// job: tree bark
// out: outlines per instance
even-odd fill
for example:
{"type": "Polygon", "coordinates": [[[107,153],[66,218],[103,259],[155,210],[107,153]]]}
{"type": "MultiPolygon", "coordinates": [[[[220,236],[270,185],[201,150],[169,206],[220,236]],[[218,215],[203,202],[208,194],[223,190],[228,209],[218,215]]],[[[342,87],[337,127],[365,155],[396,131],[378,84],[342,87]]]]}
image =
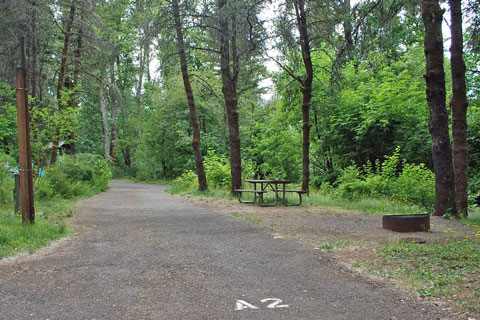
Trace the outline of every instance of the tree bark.
{"type": "Polygon", "coordinates": [[[465,73],[466,69],[463,57],[463,42],[462,19],[461,0],[449,0],[449,4],[451,13],[451,31],[452,39],[450,51],[451,55],[452,91],[453,95],[450,104],[452,115],[453,153],[453,160],[455,179],[456,202],[459,215],[468,216],[468,161],[467,138],[467,114],[468,102],[466,92],[466,88],[465,73]]]}
{"type": "Polygon", "coordinates": [[[182,26],[180,18],[180,12],[178,2],[178,0],[173,0],[172,3],[173,7],[175,24],[179,54],[184,85],[190,111],[190,116],[193,133],[192,145],[194,154],[199,186],[199,190],[202,191],[208,190],[208,185],[203,163],[203,159],[200,146],[200,127],[193,92],[190,81],[184,43],[183,36],[182,26]]]}
{"type": "Polygon", "coordinates": [[[110,148],[109,152],[111,160],[111,165],[113,168],[116,164],[117,152],[116,154],[117,134],[118,132],[116,122],[117,112],[117,108],[116,104],[112,104],[111,106],[112,110],[112,118],[111,139],[110,148]]]}
{"type": "MultiPolygon", "coordinates": [[[[69,102],[69,107],[73,108],[77,107],[77,94],[79,82],[79,76],[80,72],[83,41],[83,31],[81,27],[78,32],[77,41],[77,45],[74,52],[74,64],[73,83],[73,87],[74,91],[71,96],[69,102]]],[[[70,142],[72,155],[77,155],[77,149],[76,140],[77,136],[73,128],[70,137],[70,142]]]]}
{"type": "MultiPolygon", "coordinates": [[[[124,102],[122,94],[118,88],[117,86],[114,86],[115,91],[117,95],[117,101],[120,105],[121,111],[122,121],[122,125],[124,134],[125,136],[125,132],[127,123],[127,113],[124,102]]],[[[132,164],[130,154],[130,148],[127,144],[126,146],[123,146],[122,150],[121,150],[124,157],[124,163],[127,167],[131,167],[132,164]]]]}
{"type": "Polygon", "coordinates": [[[456,210],[454,175],[448,123],[448,117],[446,105],[446,97],[442,32],[442,25],[443,11],[439,5],[438,0],[422,0],[422,17],[424,22],[425,28],[424,48],[426,60],[426,92],[430,115],[430,131],[432,139],[432,155],[436,184],[435,210],[434,215],[438,216],[442,216],[446,214],[457,216],[457,208],[456,210]]]}
{"type": "MultiPolygon", "coordinates": [[[[83,36],[83,32],[81,28],[78,31],[77,42],[77,46],[74,52],[74,58],[73,65],[74,63],[73,74],[73,82],[70,88],[74,90],[70,95],[68,102],[68,108],[77,108],[77,96],[78,86],[80,71],[80,65],[82,57],[83,36]]],[[[71,149],[72,155],[76,156],[77,152],[77,135],[73,126],[70,134],[69,141],[71,149]]]]}
{"type": "MultiPolygon", "coordinates": [[[[73,23],[75,17],[76,5],[76,0],[72,0],[68,19],[66,20],[66,24],[64,32],[64,43],[61,58],[60,68],[57,85],[57,90],[56,95],[58,104],[60,110],[65,109],[66,105],[62,101],[62,92],[64,88],[65,77],[70,40],[71,31],[73,23]]],[[[54,142],[52,147],[50,163],[51,165],[55,164],[57,157],[58,147],[60,136],[60,128],[57,128],[56,133],[57,138],[54,142]]]]}
{"type": "Polygon", "coordinates": [[[309,191],[309,168],[310,130],[311,126],[309,113],[312,95],[313,67],[311,57],[309,40],[305,10],[304,1],[302,0],[295,0],[294,4],[298,29],[300,37],[300,43],[304,65],[306,72],[306,74],[302,82],[302,93],[303,97],[302,102],[302,117],[303,121],[302,125],[303,139],[302,146],[303,144],[303,152],[302,159],[303,169],[302,190],[309,191]]]}
{"type": "Polygon", "coordinates": [[[351,1],[349,0],[344,0],[344,18],[343,23],[345,42],[345,48],[347,60],[351,60],[354,47],[353,44],[352,30],[351,17],[351,1]]]}
{"type": "MultiPolygon", "coordinates": [[[[222,79],[222,91],[224,96],[227,114],[229,129],[230,158],[232,187],[232,194],[237,189],[241,188],[242,182],[241,153],[238,104],[236,88],[238,70],[237,57],[230,55],[230,50],[235,53],[232,47],[235,42],[234,35],[229,34],[235,30],[229,31],[228,15],[221,13],[219,26],[220,34],[220,63],[222,79]],[[232,62],[235,66],[232,74],[230,67],[232,62]]],[[[221,9],[226,5],[226,0],[219,0],[219,8],[221,9]]]]}
{"type": "Polygon", "coordinates": [[[105,105],[104,85],[103,83],[99,81],[99,100],[100,110],[102,118],[102,124],[104,139],[104,156],[105,160],[108,160],[109,158],[110,149],[109,144],[109,131],[108,120],[106,104],[105,105]]]}
{"type": "MultiPolygon", "coordinates": [[[[136,96],[137,108],[135,114],[137,124],[141,123],[142,119],[141,118],[142,96],[142,90],[144,85],[144,81],[143,83],[146,68],[148,68],[146,61],[150,59],[148,57],[150,54],[150,47],[151,39],[145,35],[143,39],[141,47],[140,60],[140,64],[139,77],[136,89],[136,96]]],[[[130,152],[128,152],[128,157],[131,164],[136,165],[136,158],[138,151],[138,143],[133,146],[132,156],[130,156],[130,152]]],[[[143,133],[138,124],[137,126],[136,124],[135,129],[137,136],[141,139],[143,133]]],[[[144,34],[146,33],[144,29],[144,34]]]]}
{"type": "MultiPolygon", "coordinates": [[[[113,91],[113,97],[114,103],[111,104],[111,112],[112,124],[111,131],[110,148],[109,153],[111,160],[111,165],[113,168],[116,164],[117,156],[116,148],[118,132],[117,123],[117,103],[120,104],[119,99],[122,96],[117,93],[118,89],[116,85],[115,71],[115,63],[113,63],[112,68],[111,79],[111,83],[112,83],[111,87],[113,91]]],[[[123,100],[121,103],[123,104],[123,100]]]]}
{"type": "Polygon", "coordinates": [[[38,89],[38,63],[37,50],[38,52],[37,43],[37,6],[35,0],[32,3],[32,26],[31,49],[31,58],[32,62],[31,65],[31,94],[33,97],[37,97],[38,89]]]}

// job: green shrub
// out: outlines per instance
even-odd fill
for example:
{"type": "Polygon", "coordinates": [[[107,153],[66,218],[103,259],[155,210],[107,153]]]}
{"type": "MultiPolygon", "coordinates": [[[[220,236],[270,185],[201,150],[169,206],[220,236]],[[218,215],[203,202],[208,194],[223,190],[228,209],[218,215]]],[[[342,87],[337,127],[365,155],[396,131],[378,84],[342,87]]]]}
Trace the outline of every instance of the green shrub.
{"type": "Polygon", "coordinates": [[[468,193],[469,203],[471,206],[475,206],[480,204],[480,176],[476,174],[475,174],[470,177],[470,178],[468,182],[468,193]]]}
{"type": "Polygon", "coordinates": [[[214,149],[209,149],[206,156],[204,158],[204,166],[207,179],[208,183],[216,186],[222,188],[228,188],[231,184],[231,175],[230,168],[229,159],[224,156],[218,156],[214,149]]]}
{"type": "Polygon", "coordinates": [[[411,164],[406,164],[393,185],[394,191],[392,196],[398,200],[419,205],[420,206],[428,209],[432,209],[435,201],[435,177],[433,172],[426,168],[424,164],[417,165],[411,164]]]}
{"type": "Polygon", "coordinates": [[[381,164],[377,162],[377,172],[373,172],[372,167],[365,167],[361,170],[355,166],[349,166],[343,170],[338,181],[338,185],[335,191],[336,195],[352,201],[357,200],[363,197],[375,197],[382,196],[396,201],[414,204],[427,209],[432,209],[434,204],[435,196],[435,178],[433,173],[423,164],[418,165],[405,163],[399,156],[399,149],[391,156],[386,157],[386,160],[381,164]]]}
{"type": "Polygon", "coordinates": [[[12,167],[15,167],[15,163],[14,159],[10,156],[4,154],[0,154],[0,203],[8,203],[13,201],[13,196],[12,194],[14,186],[14,180],[12,175],[10,171],[12,167]]]}
{"type": "Polygon", "coordinates": [[[360,170],[355,166],[351,165],[353,166],[349,166],[342,170],[341,174],[338,180],[338,186],[336,190],[336,194],[343,198],[346,198],[350,200],[355,200],[365,192],[361,190],[362,188],[362,183],[360,170]]]}
{"type": "MultiPolygon", "coordinates": [[[[230,160],[226,157],[217,155],[216,151],[210,148],[204,158],[204,167],[208,185],[216,188],[229,190],[231,186],[231,179],[230,160]]],[[[189,188],[193,188],[198,185],[197,176],[196,171],[188,170],[181,174],[176,180],[189,188]]],[[[251,159],[243,160],[242,177],[243,180],[254,177],[254,165],[251,159]]]]}
{"type": "Polygon", "coordinates": [[[112,171],[108,163],[104,160],[102,156],[93,154],[82,154],[77,157],[79,163],[83,164],[88,168],[93,169],[93,184],[94,188],[98,191],[103,191],[107,189],[109,182],[113,176],[112,171]]]}
{"type": "Polygon", "coordinates": [[[35,182],[35,193],[38,198],[44,199],[57,197],[67,199],[77,196],[90,195],[103,191],[108,187],[108,182],[112,177],[112,173],[108,165],[101,156],[89,154],[81,154],[76,157],[64,156],[52,167],[46,169],[44,176],[37,178],[35,182]]]}

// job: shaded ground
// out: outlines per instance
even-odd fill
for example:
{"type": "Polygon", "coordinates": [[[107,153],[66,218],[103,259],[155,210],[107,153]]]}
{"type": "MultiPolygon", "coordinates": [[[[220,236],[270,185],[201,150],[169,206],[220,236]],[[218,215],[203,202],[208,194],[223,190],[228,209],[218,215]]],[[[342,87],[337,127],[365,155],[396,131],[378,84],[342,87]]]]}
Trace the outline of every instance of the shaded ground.
{"type": "MultiPolygon", "coordinates": [[[[340,268],[329,253],[321,252],[305,242],[323,241],[316,238],[318,224],[308,223],[304,209],[282,211],[281,207],[273,208],[237,207],[266,215],[259,218],[268,228],[232,217],[233,213],[243,215],[235,206],[191,203],[183,199],[165,194],[161,186],[112,182],[110,190],[79,204],[77,214],[72,222],[78,231],[77,235],[32,255],[0,261],[0,319],[343,319],[459,319],[441,308],[418,301],[415,297],[398,292],[390,285],[360,277],[346,269],[340,268]],[[286,240],[282,235],[293,236],[300,229],[301,241],[286,240]],[[292,227],[286,222],[279,222],[282,215],[291,215],[292,227]]],[[[347,236],[350,230],[346,224],[341,233],[347,236]]],[[[370,223],[358,215],[366,226],[370,223]]],[[[322,215],[328,220],[332,216],[322,215]]]]}

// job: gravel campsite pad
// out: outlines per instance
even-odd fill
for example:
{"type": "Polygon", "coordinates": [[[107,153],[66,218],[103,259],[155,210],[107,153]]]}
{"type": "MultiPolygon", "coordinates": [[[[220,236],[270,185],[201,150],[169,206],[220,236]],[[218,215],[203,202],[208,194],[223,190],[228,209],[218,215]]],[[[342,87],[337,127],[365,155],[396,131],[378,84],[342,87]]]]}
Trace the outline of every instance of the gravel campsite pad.
{"type": "MultiPolygon", "coordinates": [[[[338,208],[329,208],[312,206],[292,207],[277,206],[273,207],[260,207],[256,205],[250,205],[240,204],[232,200],[191,197],[186,196],[203,208],[228,216],[233,216],[244,221],[268,228],[275,238],[284,238],[308,245],[320,251],[337,264],[363,277],[377,281],[393,283],[397,289],[418,296],[411,283],[398,278],[396,282],[388,280],[383,276],[378,275],[385,271],[403,267],[391,261],[386,261],[384,257],[377,252],[378,248],[386,244],[414,241],[429,244],[444,244],[451,240],[473,238],[480,231],[479,226],[472,226],[460,223],[456,221],[434,216],[430,217],[431,227],[430,232],[420,232],[402,233],[389,231],[382,228],[382,214],[366,214],[338,208]],[[359,266],[368,266],[368,270],[377,270],[377,272],[367,272],[359,266]]],[[[448,298],[435,298],[429,299],[456,314],[458,318],[473,319],[480,319],[480,312],[472,312],[461,306],[465,296],[474,300],[480,289],[480,279],[474,279],[473,285],[469,282],[461,291],[448,298]]]]}

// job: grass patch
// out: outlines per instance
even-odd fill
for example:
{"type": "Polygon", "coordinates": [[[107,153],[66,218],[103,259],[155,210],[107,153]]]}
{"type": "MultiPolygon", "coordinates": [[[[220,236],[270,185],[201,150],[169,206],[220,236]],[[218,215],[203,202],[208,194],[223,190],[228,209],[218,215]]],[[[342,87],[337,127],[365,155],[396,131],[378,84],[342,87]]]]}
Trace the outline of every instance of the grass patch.
{"type": "Polygon", "coordinates": [[[232,216],[236,218],[241,219],[250,223],[257,224],[258,226],[261,222],[261,220],[253,218],[253,217],[245,215],[241,215],[237,213],[233,213],[232,216]]]}
{"type": "Polygon", "coordinates": [[[36,216],[34,225],[22,226],[22,215],[14,215],[12,206],[2,205],[0,208],[0,259],[5,257],[12,256],[22,253],[32,253],[37,249],[47,245],[53,241],[70,235],[74,233],[72,229],[66,226],[65,219],[72,216],[74,212],[73,200],[53,199],[49,200],[36,201],[36,216]]]}
{"type": "Polygon", "coordinates": [[[469,217],[465,219],[464,219],[459,220],[466,224],[472,226],[480,226],[480,217],[476,216],[477,217],[469,217]]]}
{"type": "Polygon", "coordinates": [[[332,195],[313,192],[308,196],[304,197],[304,203],[307,205],[314,205],[328,207],[333,207],[362,212],[368,214],[403,214],[426,213],[426,210],[415,205],[391,200],[384,198],[376,198],[364,197],[357,200],[349,200],[336,197],[332,195]]]}
{"type": "Polygon", "coordinates": [[[322,244],[315,248],[316,249],[322,251],[332,251],[338,249],[344,248],[349,246],[353,244],[352,243],[351,241],[337,241],[335,242],[327,242],[322,244]]]}
{"type": "Polygon", "coordinates": [[[375,274],[384,277],[392,278],[413,288],[422,296],[427,298],[434,297],[447,298],[457,305],[462,306],[472,312],[480,312],[480,227],[472,228],[472,232],[461,239],[457,238],[453,235],[443,243],[433,244],[423,244],[396,242],[389,243],[380,247],[377,251],[384,260],[383,264],[374,266],[367,264],[357,264],[353,266],[359,267],[366,272],[375,274]]]}

